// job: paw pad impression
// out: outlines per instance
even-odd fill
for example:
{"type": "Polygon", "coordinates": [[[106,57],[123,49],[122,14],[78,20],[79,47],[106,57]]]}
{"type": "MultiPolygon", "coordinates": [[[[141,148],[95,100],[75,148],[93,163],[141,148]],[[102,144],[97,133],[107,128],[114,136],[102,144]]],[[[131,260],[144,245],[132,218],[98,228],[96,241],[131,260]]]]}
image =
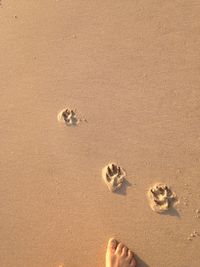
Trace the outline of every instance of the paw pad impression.
{"type": "Polygon", "coordinates": [[[57,117],[58,121],[61,122],[62,122],[69,126],[76,125],[79,123],[79,119],[78,119],[76,114],[74,110],[70,109],[66,109],[66,108],[59,112],[59,113],[57,117]]]}
{"type": "Polygon", "coordinates": [[[125,179],[126,175],[125,171],[119,166],[118,165],[114,163],[110,163],[102,169],[102,176],[110,191],[113,192],[121,188],[122,185],[125,179]]]}
{"type": "Polygon", "coordinates": [[[154,212],[162,213],[168,210],[173,205],[176,200],[176,196],[174,192],[172,192],[170,188],[165,184],[158,183],[149,189],[148,194],[150,206],[154,212]]]}

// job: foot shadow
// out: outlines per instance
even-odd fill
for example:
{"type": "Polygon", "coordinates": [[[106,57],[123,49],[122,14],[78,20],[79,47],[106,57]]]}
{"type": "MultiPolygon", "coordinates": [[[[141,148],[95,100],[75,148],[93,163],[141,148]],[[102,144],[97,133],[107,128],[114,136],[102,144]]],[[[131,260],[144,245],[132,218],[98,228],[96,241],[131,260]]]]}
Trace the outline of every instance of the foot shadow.
{"type": "Polygon", "coordinates": [[[123,183],[121,188],[117,191],[114,193],[125,196],[127,193],[127,187],[132,186],[132,185],[129,181],[125,179],[123,183]]]}
{"type": "Polygon", "coordinates": [[[134,253],[134,256],[136,260],[136,264],[138,264],[135,266],[140,267],[151,267],[141,259],[138,255],[134,253]]]}

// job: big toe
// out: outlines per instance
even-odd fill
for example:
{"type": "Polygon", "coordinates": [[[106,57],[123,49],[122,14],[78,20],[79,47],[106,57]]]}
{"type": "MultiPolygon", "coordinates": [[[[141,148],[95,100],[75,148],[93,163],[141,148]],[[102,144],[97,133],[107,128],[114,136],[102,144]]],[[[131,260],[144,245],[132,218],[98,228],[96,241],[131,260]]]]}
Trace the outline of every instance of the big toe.
{"type": "Polygon", "coordinates": [[[117,246],[117,240],[113,239],[115,238],[110,238],[108,242],[107,249],[107,251],[111,251],[111,252],[115,251],[115,250],[117,246]]]}

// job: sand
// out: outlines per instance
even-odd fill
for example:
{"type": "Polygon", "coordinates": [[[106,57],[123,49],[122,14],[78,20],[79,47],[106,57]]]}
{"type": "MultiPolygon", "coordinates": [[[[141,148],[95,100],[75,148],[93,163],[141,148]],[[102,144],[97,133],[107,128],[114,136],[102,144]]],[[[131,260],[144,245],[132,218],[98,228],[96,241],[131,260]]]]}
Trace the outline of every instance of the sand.
{"type": "Polygon", "coordinates": [[[1,142],[0,157],[0,237],[0,267],[56,267],[60,266],[85,267],[104,267],[105,248],[108,238],[112,236],[122,241],[136,253],[139,267],[200,267],[200,220],[197,212],[200,208],[200,77],[199,73],[200,43],[200,3],[196,0],[150,1],[86,0],[57,0],[28,1],[24,0],[1,0],[0,13],[0,138],[1,142]],[[167,214],[159,214],[151,210],[146,196],[151,184],[164,183],[170,186],[179,198],[179,205],[167,214]],[[110,162],[115,162],[125,169],[127,182],[125,187],[116,193],[110,192],[103,180],[101,170],[110,162]],[[72,127],[58,122],[57,115],[64,108],[77,111],[77,116],[88,120],[72,127]]]}

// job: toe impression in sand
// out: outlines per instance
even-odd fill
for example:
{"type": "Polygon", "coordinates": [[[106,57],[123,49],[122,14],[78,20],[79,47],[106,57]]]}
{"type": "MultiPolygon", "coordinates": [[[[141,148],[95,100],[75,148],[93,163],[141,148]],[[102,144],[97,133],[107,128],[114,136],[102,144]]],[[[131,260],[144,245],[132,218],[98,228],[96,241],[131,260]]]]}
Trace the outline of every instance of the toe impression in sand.
{"type": "Polygon", "coordinates": [[[177,199],[175,193],[171,191],[171,189],[165,184],[160,183],[156,183],[154,186],[149,189],[148,193],[149,203],[152,210],[156,212],[161,213],[165,212],[170,209],[169,208],[173,206],[174,202],[176,202],[177,199]]]}
{"type": "Polygon", "coordinates": [[[120,189],[121,188],[126,176],[126,174],[124,170],[121,167],[114,163],[110,163],[102,169],[102,176],[105,182],[108,187],[108,189],[112,192],[114,192],[120,189]]]}
{"type": "Polygon", "coordinates": [[[79,119],[78,119],[75,111],[74,110],[65,108],[66,109],[64,109],[59,112],[57,117],[58,121],[64,123],[68,126],[77,125],[79,123],[79,119]]]}

